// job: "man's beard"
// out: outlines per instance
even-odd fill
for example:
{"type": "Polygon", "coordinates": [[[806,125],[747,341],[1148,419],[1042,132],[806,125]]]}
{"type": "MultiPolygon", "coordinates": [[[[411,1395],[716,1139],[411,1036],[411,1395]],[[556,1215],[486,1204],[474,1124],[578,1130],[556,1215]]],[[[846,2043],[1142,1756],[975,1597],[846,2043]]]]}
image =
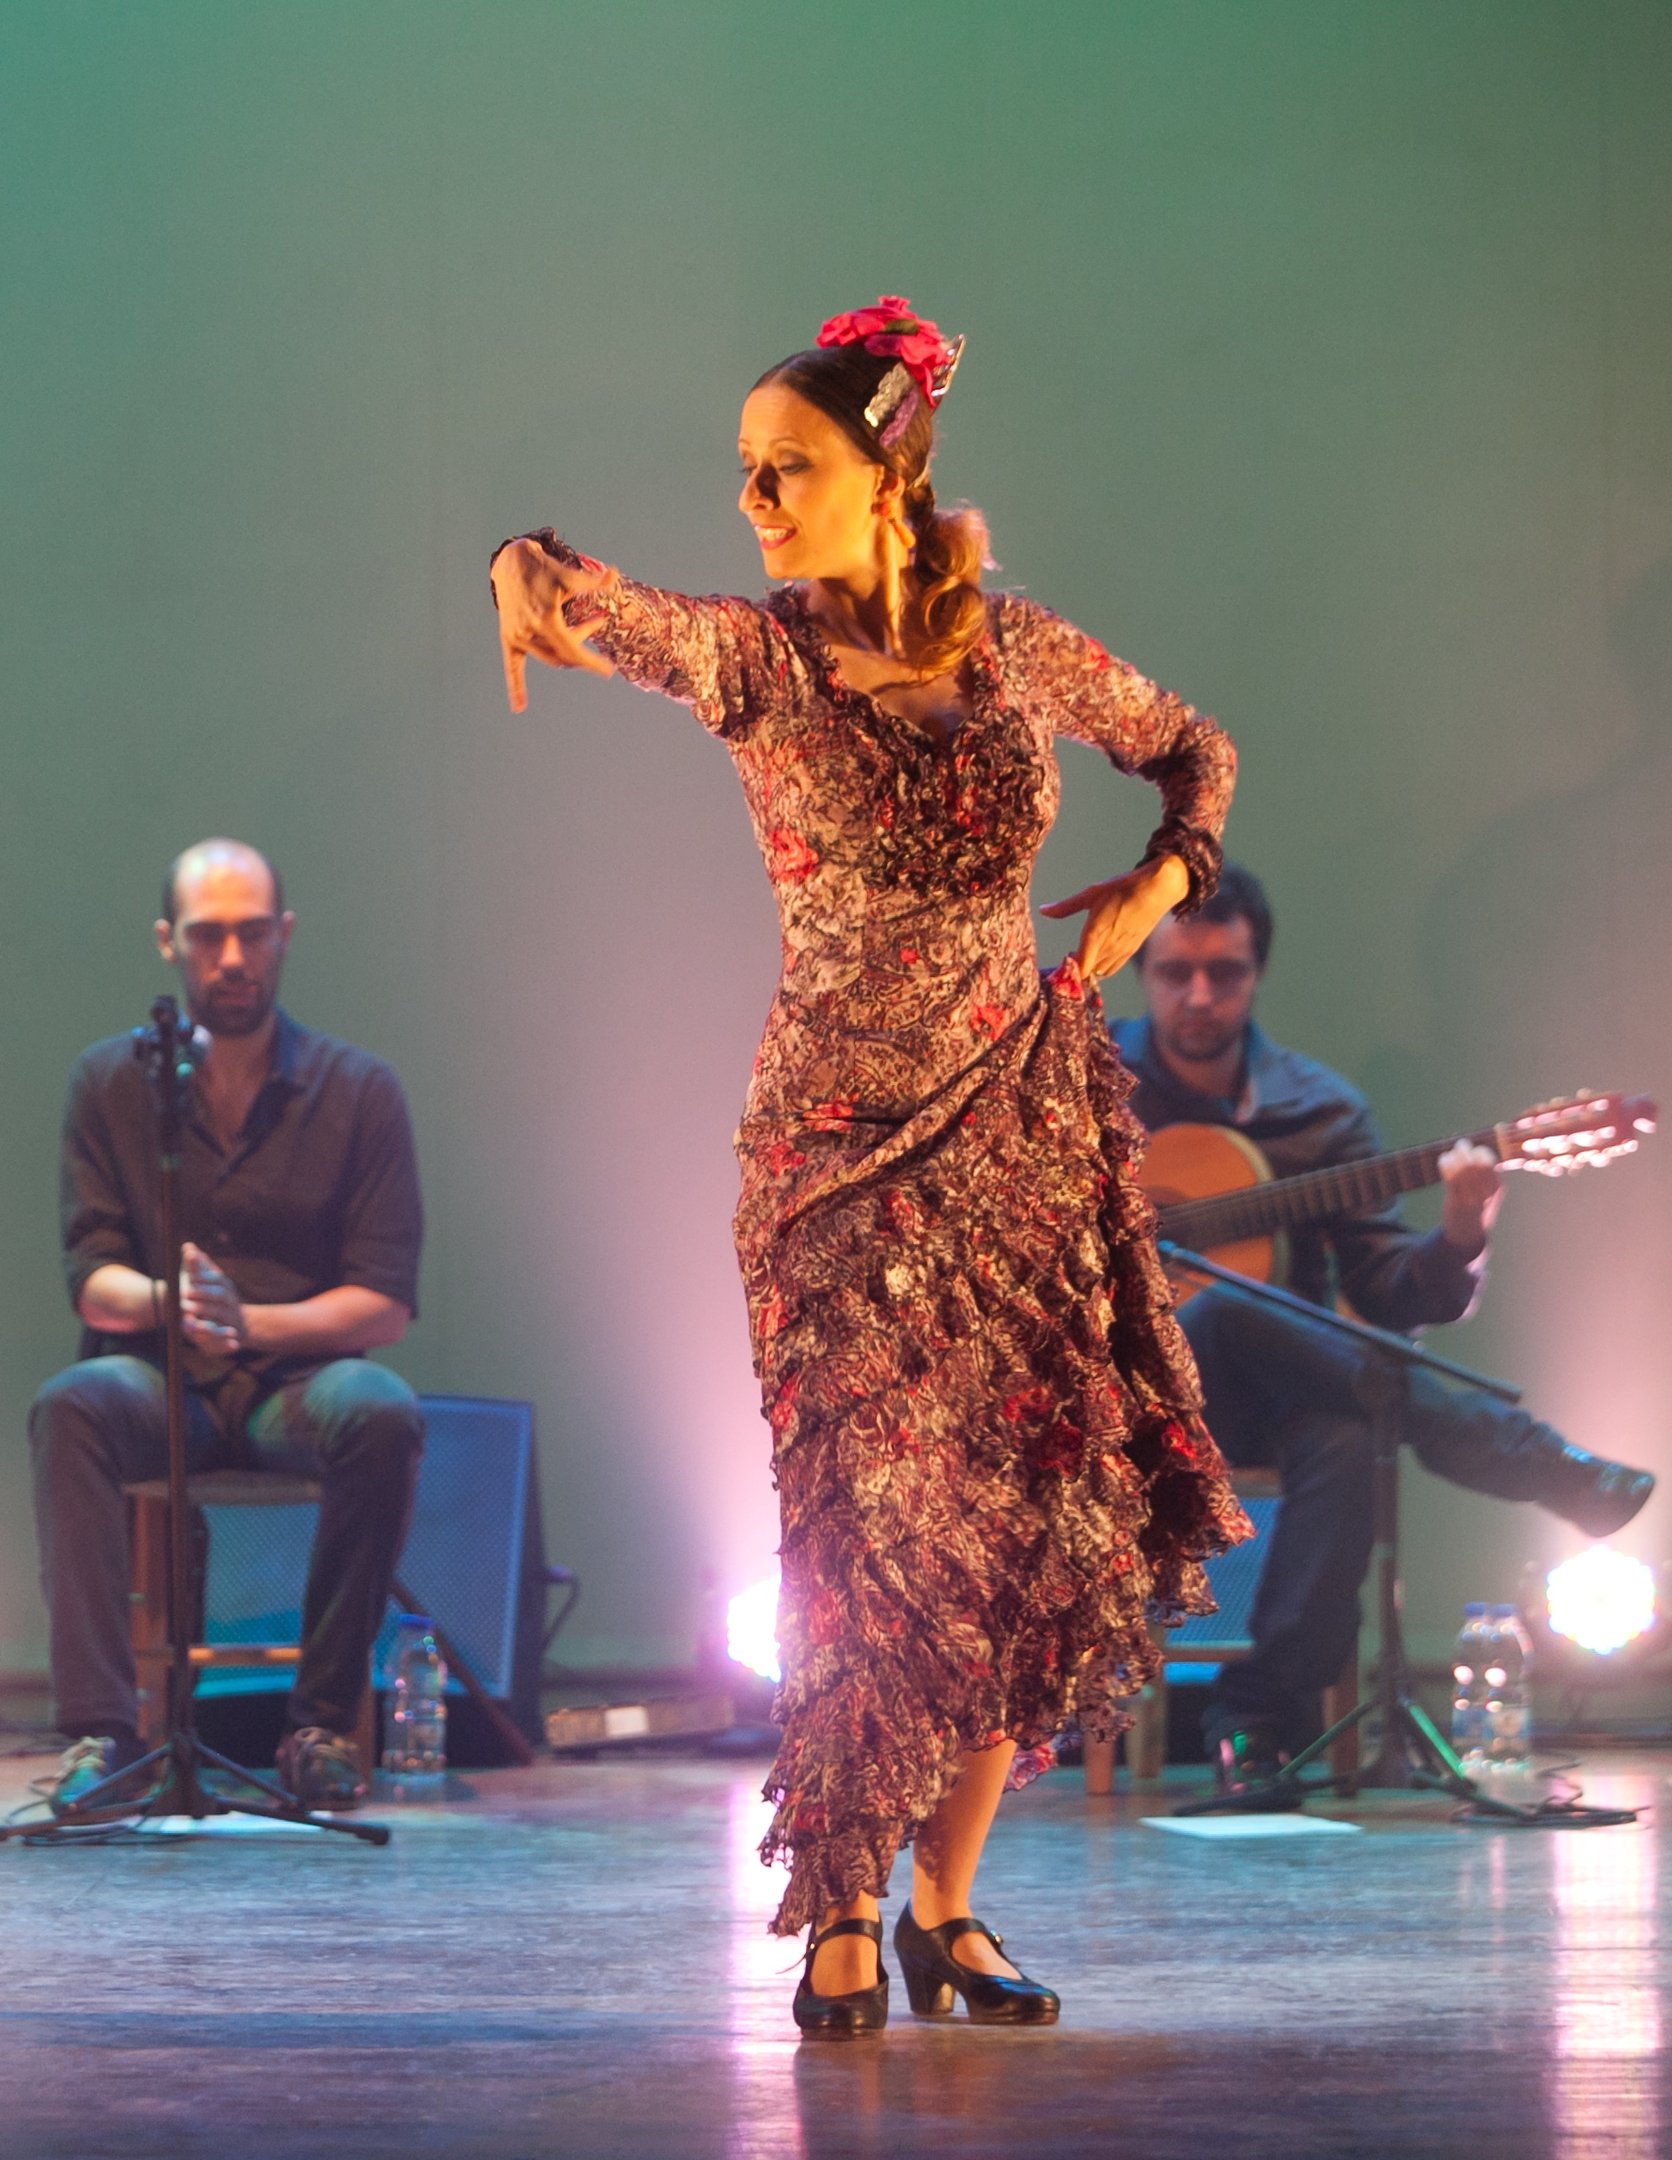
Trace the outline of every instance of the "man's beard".
{"type": "Polygon", "coordinates": [[[272,1013],[276,998],[276,986],[251,983],[241,987],[236,999],[228,990],[210,990],[191,1002],[191,1016],[194,1022],[208,1029],[211,1035],[232,1038],[246,1037],[260,1031],[272,1013]]]}

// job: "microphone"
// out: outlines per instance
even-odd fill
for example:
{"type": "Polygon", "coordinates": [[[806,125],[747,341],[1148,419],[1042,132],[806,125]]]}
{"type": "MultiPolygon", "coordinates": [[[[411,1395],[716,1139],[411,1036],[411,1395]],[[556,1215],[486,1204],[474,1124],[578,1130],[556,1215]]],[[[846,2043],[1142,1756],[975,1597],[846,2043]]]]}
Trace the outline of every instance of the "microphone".
{"type": "Polygon", "coordinates": [[[182,1017],[175,997],[164,993],[152,1002],[150,1025],[131,1029],[134,1056],[157,1072],[168,1068],[181,1080],[203,1063],[211,1048],[212,1038],[207,1029],[182,1017]]]}

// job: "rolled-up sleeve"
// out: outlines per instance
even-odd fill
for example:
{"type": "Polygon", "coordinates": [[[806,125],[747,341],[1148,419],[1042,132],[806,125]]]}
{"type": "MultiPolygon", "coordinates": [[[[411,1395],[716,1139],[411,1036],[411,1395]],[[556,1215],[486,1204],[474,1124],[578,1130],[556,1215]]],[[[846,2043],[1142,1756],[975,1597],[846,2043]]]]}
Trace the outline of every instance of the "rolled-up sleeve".
{"type": "Polygon", "coordinates": [[[101,1091],[96,1087],[88,1059],[84,1056],[72,1070],[64,1111],[60,1158],[60,1213],[63,1262],[71,1305],[79,1309],[79,1297],[89,1277],[102,1265],[121,1264],[149,1273],[149,1259],[139,1251],[119,1165],[119,1154],[106,1121],[101,1091]]]}
{"type": "Polygon", "coordinates": [[[418,1277],[423,1223],[417,1160],[409,1114],[401,1084],[391,1069],[378,1062],[366,1077],[357,1111],[350,1183],[343,1211],[339,1282],[367,1288],[397,1300],[415,1317],[418,1309],[418,1277]]]}

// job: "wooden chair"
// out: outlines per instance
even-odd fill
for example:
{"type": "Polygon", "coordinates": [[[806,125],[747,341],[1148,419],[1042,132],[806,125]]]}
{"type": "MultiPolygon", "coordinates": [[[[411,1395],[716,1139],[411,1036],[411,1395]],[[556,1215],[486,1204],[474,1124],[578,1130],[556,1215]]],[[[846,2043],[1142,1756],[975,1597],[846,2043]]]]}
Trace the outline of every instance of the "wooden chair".
{"type": "MultiPolygon", "coordinates": [[[[166,1738],[168,1645],[168,1487],[165,1479],[126,1485],[131,1511],[131,1580],[132,1639],[139,1682],[139,1732],[147,1748],[166,1738]]],[[[193,1506],[270,1507],[318,1504],[321,1488],[317,1480],[277,1473],[225,1470],[189,1476],[186,1493],[193,1506]]],[[[190,1653],[193,1669],[297,1665],[300,1653],[298,1644],[222,1642],[194,1644],[190,1653]]],[[[369,1669],[355,1734],[363,1771],[369,1776],[376,1765],[376,1706],[369,1669]]]]}
{"type": "MultiPolygon", "coordinates": [[[[1158,1780],[1164,1763],[1167,1726],[1167,1684],[1164,1670],[1131,1706],[1135,1721],[1127,1736],[1127,1760],[1136,1780],[1158,1780]]],[[[1183,1640],[1157,1629],[1155,1639],[1168,1663],[1226,1663],[1247,1655],[1252,1645],[1245,1633],[1183,1640]]],[[[1323,1694],[1323,1716],[1326,1729],[1355,1706],[1360,1688],[1356,1640],[1341,1674],[1323,1694]]],[[[1107,1795],[1113,1791],[1115,1742],[1086,1740],[1084,1747],[1085,1791],[1090,1795],[1107,1795]]],[[[1231,1484],[1240,1499],[1268,1501],[1280,1499],[1281,1487],[1277,1472],[1261,1469],[1234,1470],[1231,1484]]],[[[1333,1775],[1351,1776],[1358,1765],[1358,1733],[1356,1727],[1334,1742],[1328,1758],[1333,1775]]],[[[1252,1550],[1257,1554],[1263,1535],[1252,1550]]]]}

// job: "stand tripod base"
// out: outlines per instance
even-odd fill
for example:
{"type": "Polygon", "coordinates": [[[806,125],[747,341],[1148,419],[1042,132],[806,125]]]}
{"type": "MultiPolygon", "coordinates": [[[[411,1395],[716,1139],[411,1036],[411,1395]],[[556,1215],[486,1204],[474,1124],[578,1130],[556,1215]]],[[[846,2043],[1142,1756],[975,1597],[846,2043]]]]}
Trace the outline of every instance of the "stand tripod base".
{"type": "MultiPolygon", "coordinates": [[[[1351,1790],[1439,1790],[1463,1800],[1478,1799],[1478,1788],[1463,1770],[1461,1762],[1420,1705],[1402,1693],[1385,1707],[1381,1744],[1375,1759],[1351,1781],[1351,1790]]],[[[1316,1751],[1315,1747],[1304,1752],[1309,1759],[1316,1751]]]]}
{"type": "Polygon", "coordinates": [[[1308,1797],[1320,1794],[1350,1795],[1365,1790],[1419,1790],[1444,1792],[1459,1800],[1480,1802],[1479,1788],[1464,1772],[1459,1759],[1419,1704],[1403,1692],[1365,1699],[1298,1754],[1273,1777],[1238,1791],[1184,1804],[1172,1812],[1179,1817],[1220,1813],[1266,1813],[1299,1808],[1308,1797]],[[1301,1774],[1327,1752],[1336,1739],[1380,1711],[1382,1727],[1379,1751],[1370,1765],[1349,1778],[1307,1779],[1301,1774]]]}
{"type": "Polygon", "coordinates": [[[175,1731],[163,1745],[88,1789],[76,1802],[54,1811],[49,1821],[0,1826],[0,1838],[42,1842],[117,1827],[138,1817],[185,1816],[197,1822],[223,1816],[242,1815],[344,1834],[377,1847],[389,1844],[392,1832],[386,1825],[344,1819],[306,1808],[280,1786],[208,1748],[190,1731],[175,1731]],[[205,1787],[200,1772],[206,1768],[227,1774],[259,1798],[231,1800],[205,1787]],[[130,1788],[148,1771],[154,1772],[149,1789],[135,1795],[130,1788]]]}

